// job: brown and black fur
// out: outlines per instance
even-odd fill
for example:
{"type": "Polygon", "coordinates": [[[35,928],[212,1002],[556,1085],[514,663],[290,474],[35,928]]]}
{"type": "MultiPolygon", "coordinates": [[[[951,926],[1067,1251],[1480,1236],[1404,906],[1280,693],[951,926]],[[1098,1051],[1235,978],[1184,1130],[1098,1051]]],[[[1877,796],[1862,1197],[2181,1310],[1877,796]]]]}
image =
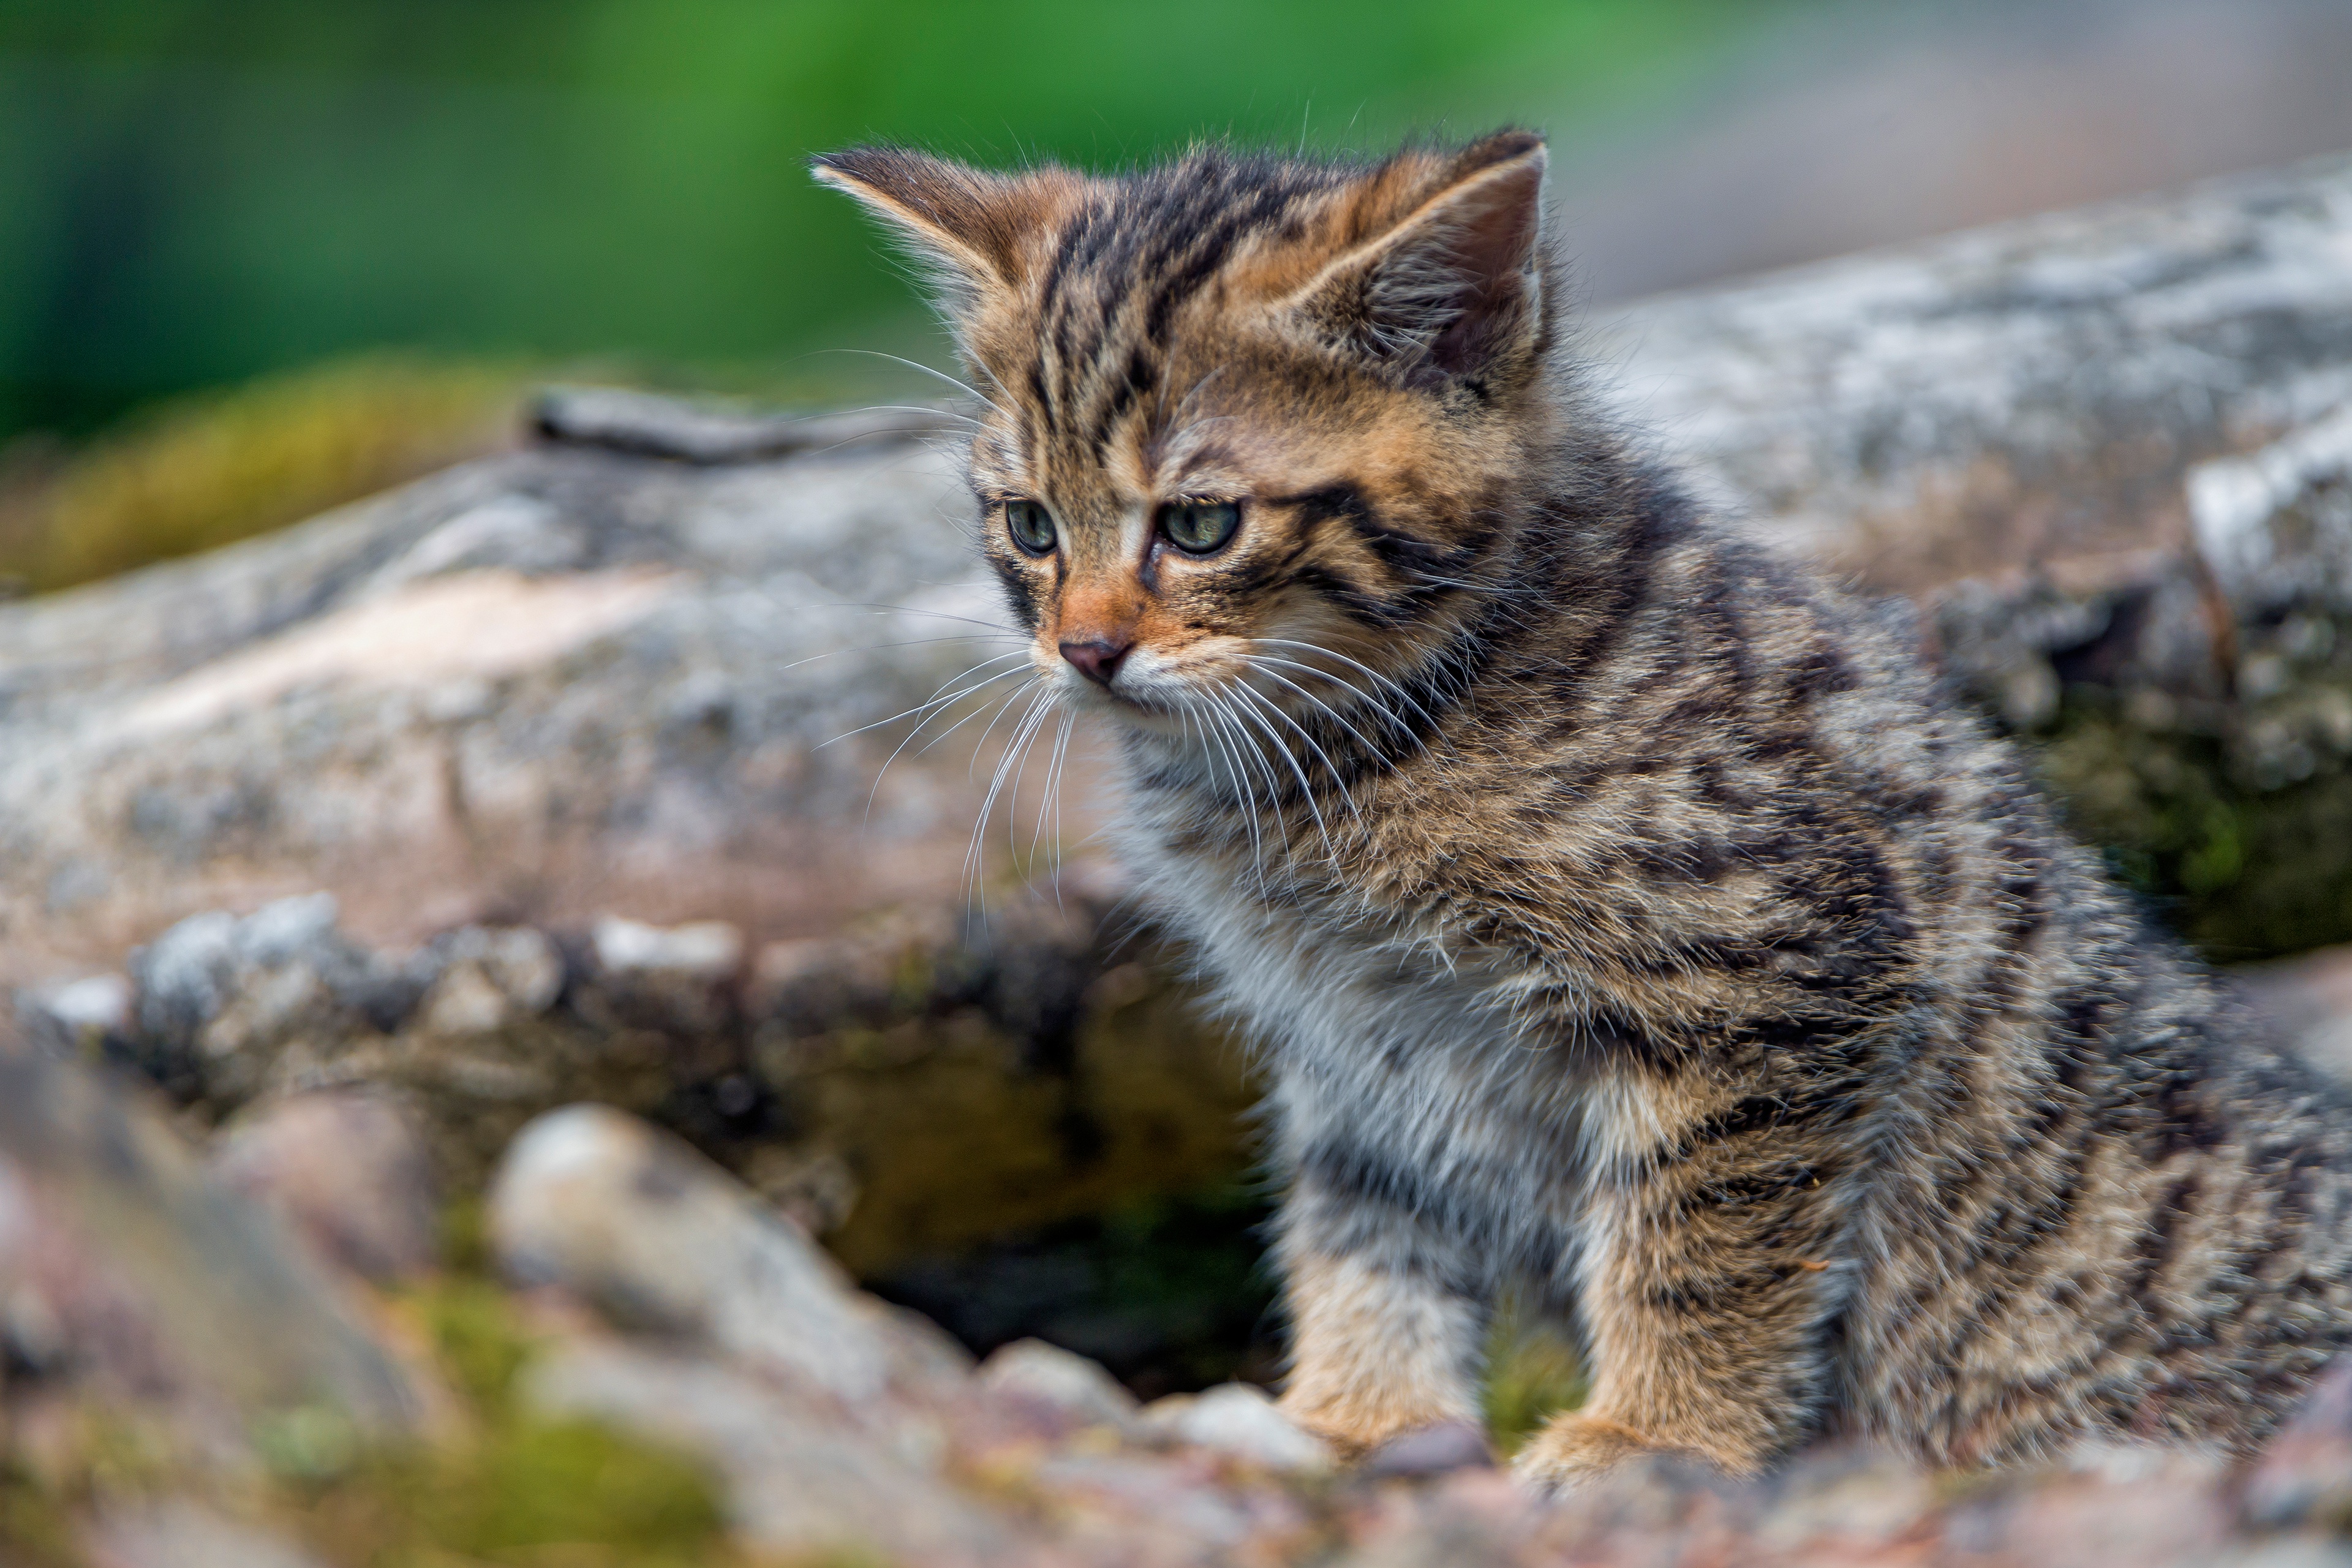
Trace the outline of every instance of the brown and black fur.
{"type": "Polygon", "coordinates": [[[1137,174],[983,174],[896,148],[823,158],[818,172],[893,219],[940,265],[965,359],[985,400],[971,449],[983,540],[1054,698],[1110,717],[1124,745],[1126,849],[1146,889],[1266,1051],[1286,1198],[1278,1247],[1297,1339],[1285,1408],[1353,1449],[1475,1414],[1485,1303],[1507,1280],[1574,1310],[1594,1367],[1591,1397],[1522,1452],[1522,1475],[1558,1487],[1643,1450],[1684,1449],[1749,1471],[1831,1424],[1891,1437],[1937,1461],[2006,1462],[2089,1435],[2252,1444],[2352,1334],[2352,1121],[2062,834],[2009,746],[1941,696],[1893,627],[1706,518],[1593,410],[1557,333],[1558,280],[1538,234],[1542,143],[1511,133],[1360,165],[1250,157],[1213,146],[1137,174]],[[1173,502],[1237,504],[1240,530],[1213,554],[1188,555],[1155,521],[1173,502]],[[1007,501],[1044,504],[1056,537],[1034,555],[1007,535],[1007,501]]]}

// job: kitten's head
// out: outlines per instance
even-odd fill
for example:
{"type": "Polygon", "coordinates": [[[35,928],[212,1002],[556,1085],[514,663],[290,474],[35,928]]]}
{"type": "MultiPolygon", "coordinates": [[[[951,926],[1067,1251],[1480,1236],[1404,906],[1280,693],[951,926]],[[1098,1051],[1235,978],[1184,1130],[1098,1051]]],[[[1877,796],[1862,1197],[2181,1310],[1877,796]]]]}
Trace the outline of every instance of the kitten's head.
{"type": "Polygon", "coordinates": [[[984,404],[971,453],[985,549],[1034,642],[1035,665],[1072,698],[1167,731],[1237,681],[1287,710],[1334,701],[1431,656],[1492,587],[1511,543],[1507,529],[1553,417],[1546,379],[1552,289],[1539,233],[1544,145],[1535,134],[1505,132],[1459,150],[1413,149],[1375,164],[1336,164],[1248,156],[1213,146],[1145,173],[1103,177],[1050,166],[997,174],[895,147],[858,148],[816,160],[818,177],[856,195],[902,230],[937,273],[943,307],[984,404]]]}

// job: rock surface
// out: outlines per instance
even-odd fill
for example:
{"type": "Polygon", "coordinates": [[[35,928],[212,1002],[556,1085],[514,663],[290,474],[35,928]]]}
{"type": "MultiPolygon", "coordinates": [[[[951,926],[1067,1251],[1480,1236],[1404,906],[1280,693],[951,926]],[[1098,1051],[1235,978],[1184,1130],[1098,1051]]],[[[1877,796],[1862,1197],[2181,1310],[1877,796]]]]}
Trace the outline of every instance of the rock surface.
{"type": "Polygon", "coordinates": [[[1760,1483],[1740,1484],[1668,1463],[1633,1467],[1558,1505],[1531,1497],[1489,1468],[1333,1468],[1324,1446],[1288,1425],[1261,1391],[1233,1384],[1139,1407],[1100,1368],[1049,1345],[1013,1345],[976,1369],[928,1328],[856,1290],[795,1226],[674,1136],[605,1107],[569,1107],[526,1126],[502,1166],[489,1216],[523,1331],[508,1373],[483,1380],[478,1331],[436,1339],[454,1382],[475,1391],[467,1418],[418,1427],[416,1394],[343,1294],[306,1271],[258,1210],[218,1188],[118,1086],[23,1052],[1,1058],[0,1180],[0,1295],[10,1347],[0,1408],[11,1463],[37,1477],[84,1445],[49,1513],[31,1512],[16,1468],[0,1474],[0,1549],[22,1544],[91,1568],[219,1561],[362,1567],[395,1541],[463,1540],[493,1555],[590,1550],[562,1519],[645,1520],[645,1510],[578,1501],[578,1488],[633,1487],[607,1455],[682,1455],[709,1478],[720,1531],[679,1562],[866,1561],[923,1568],[974,1565],[1538,1568],[1974,1564],[2039,1568],[2352,1563],[2352,1367],[2332,1373],[2294,1423],[2249,1467],[2191,1452],[2099,1446],[2000,1477],[1937,1475],[1871,1449],[1831,1445],[1760,1483]],[[142,1416],[189,1440],[92,1463],[87,1423],[142,1416]],[[438,1506],[399,1476],[477,1477],[475,1501],[438,1506]],[[78,1249],[105,1290],[58,1296],[58,1258],[78,1249]],[[155,1251],[160,1215],[207,1245],[155,1251]],[[341,1387],[355,1414],[326,1420],[318,1394],[341,1387]],[[530,1453],[557,1457],[551,1478],[514,1468],[530,1453]],[[219,1332],[220,1302],[233,1302],[241,1333],[219,1332]],[[551,1483],[569,1504],[518,1501],[551,1483]]]}
{"type": "Polygon", "coordinates": [[[1195,1190],[1232,1179],[1248,1162],[1243,1062],[1223,1037],[1187,1018],[1173,990],[1123,951],[1113,911],[1097,895],[1010,895],[982,935],[942,918],[879,920],[829,938],[773,943],[753,955],[737,927],[708,920],[668,928],[612,918],[568,933],[515,925],[458,927],[404,953],[366,947],[342,931],[333,897],[299,894],[242,917],[218,910],[188,917],[130,956],[128,979],[86,978],[24,998],[50,1052],[101,1058],[150,1078],[205,1119],[270,1117],[275,1130],[236,1131],[223,1158],[301,1212],[301,1184],[369,1234],[323,1238],[367,1273],[411,1268],[419,1193],[475,1194],[514,1131],[532,1116],[585,1095],[657,1119],[719,1157],[865,1272],[998,1234],[1093,1213],[1139,1193],[1195,1190]],[[339,1117],[372,1173],[321,1167],[339,1117]],[[386,1145],[395,1117],[423,1141],[422,1169],[407,1171],[386,1145]],[[289,1163],[320,1178],[273,1182],[266,1168],[289,1163]],[[368,1203],[343,1206],[352,1182],[379,1184],[368,1203]]]}
{"type": "Polygon", "coordinates": [[[438,1264],[440,1250],[437,1194],[424,1136],[404,1106],[378,1092],[354,1089],[297,1094],[262,1105],[225,1130],[211,1161],[215,1178],[277,1212],[321,1258],[362,1279],[387,1285],[419,1277],[438,1264]]]}
{"type": "Polygon", "coordinates": [[[792,1223],[690,1147],[610,1107],[581,1105],[556,1111],[531,1122],[518,1137],[489,1190],[492,1242],[508,1274],[520,1284],[557,1284],[635,1328],[700,1339],[734,1362],[765,1368],[846,1403],[869,1404],[963,1371],[950,1342],[900,1332],[886,1312],[860,1306],[839,1267],[792,1223]]]}
{"type": "Polygon", "coordinates": [[[266,1212],[215,1182],[158,1111],[98,1073],[16,1048],[0,1048],[0,1394],[17,1430],[70,1425],[93,1407],[120,1411],[156,1430],[158,1442],[205,1464],[234,1468],[252,1463],[253,1445],[275,1430],[389,1435],[419,1430],[432,1415],[431,1391],[378,1335],[365,1308],[306,1258],[266,1212]]]}

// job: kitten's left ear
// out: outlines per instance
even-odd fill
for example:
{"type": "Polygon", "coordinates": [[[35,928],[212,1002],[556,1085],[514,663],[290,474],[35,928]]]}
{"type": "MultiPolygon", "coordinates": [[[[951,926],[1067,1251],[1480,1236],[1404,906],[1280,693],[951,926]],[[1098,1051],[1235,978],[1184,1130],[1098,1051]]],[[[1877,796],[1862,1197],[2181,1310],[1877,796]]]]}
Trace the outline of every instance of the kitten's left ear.
{"type": "Polygon", "coordinates": [[[1465,148],[1436,171],[1418,203],[1331,262],[1294,297],[1295,305],[1325,338],[1381,364],[1412,384],[1429,386],[1486,368],[1514,350],[1530,346],[1540,337],[1543,310],[1540,258],[1541,192],[1548,154],[1540,135],[1505,131],[1465,148]]]}
{"type": "Polygon", "coordinates": [[[966,314],[976,297],[993,289],[1016,289],[1024,278],[1037,237],[1055,227],[1082,195],[1084,181],[1066,170],[1049,167],[1010,176],[984,171],[905,148],[877,144],[819,155],[811,162],[814,177],[856,197],[889,223],[931,264],[951,315],[966,314]]]}

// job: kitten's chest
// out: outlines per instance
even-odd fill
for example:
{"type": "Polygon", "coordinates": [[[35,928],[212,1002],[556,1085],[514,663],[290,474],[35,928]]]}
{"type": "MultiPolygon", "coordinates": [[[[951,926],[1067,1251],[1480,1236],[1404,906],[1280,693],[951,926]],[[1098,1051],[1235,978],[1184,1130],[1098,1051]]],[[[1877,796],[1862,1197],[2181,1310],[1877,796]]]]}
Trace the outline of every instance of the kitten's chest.
{"type": "Polygon", "coordinates": [[[1173,856],[1146,854],[1141,862],[1159,902],[1204,961],[1223,1002],[1241,1016],[1275,1072],[1272,1108],[1286,1156],[1295,1163],[1344,1170],[1517,1254],[1558,1255],[1566,1245],[1577,1200],[1585,1089],[1562,1051],[1523,1035],[1496,1000],[1508,987],[1475,955],[1439,958],[1401,927],[1355,911],[1340,920],[1316,900],[1267,898],[1254,886],[1173,856]]]}

